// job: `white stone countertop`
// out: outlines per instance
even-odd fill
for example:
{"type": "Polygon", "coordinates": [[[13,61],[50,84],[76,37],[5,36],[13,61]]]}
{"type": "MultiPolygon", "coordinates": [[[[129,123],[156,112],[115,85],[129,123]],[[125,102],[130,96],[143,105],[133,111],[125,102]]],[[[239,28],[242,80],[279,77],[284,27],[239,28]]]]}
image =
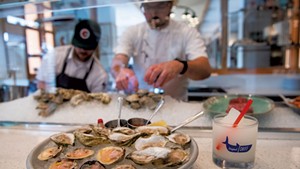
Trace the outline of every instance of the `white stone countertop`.
{"type": "MultiPolygon", "coordinates": [[[[63,131],[67,131],[75,128],[71,126],[60,126],[56,127],[50,126],[39,127],[21,126],[14,126],[12,127],[0,127],[0,143],[1,147],[0,152],[0,168],[13,169],[26,169],[26,160],[29,153],[44,140],[53,134],[63,131]]],[[[254,169],[300,169],[300,137],[298,133],[273,133],[259,132],[259,137],[257,142],[255,164],[254,169]]],[[[193,137],[197,144],[199,149],[199,155],[192,169],[213,169],[218,168],[212,161],[212,147],[211,132],[210,130],[186,129],[182,129],[183,132],[187,133],[193,137]]]]}

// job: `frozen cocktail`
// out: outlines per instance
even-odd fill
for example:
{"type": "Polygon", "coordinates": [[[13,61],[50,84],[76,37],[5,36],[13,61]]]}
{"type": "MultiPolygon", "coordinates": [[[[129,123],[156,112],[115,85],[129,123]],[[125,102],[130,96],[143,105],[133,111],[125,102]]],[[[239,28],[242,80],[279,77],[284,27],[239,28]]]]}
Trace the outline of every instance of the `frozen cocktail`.
{"type": "Polygon", "coordinates": [[[256,118],[249,116],[245,115],[238,125],[234,126],[232,121],[230,118],[226,118],[225,119],[226,115],[216,115],[213,120],[213,159],[214,163],[220,167],[225,168],[252,168],[254,164],[256,144],[258,128],[258,122],[256,118]]]}

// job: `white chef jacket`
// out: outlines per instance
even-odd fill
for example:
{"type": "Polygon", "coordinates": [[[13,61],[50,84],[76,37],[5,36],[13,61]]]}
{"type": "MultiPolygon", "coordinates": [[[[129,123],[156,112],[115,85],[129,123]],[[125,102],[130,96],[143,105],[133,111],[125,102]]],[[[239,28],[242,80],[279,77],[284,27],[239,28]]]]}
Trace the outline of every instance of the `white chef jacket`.
{"type": "MultiPolygon", "coordinates": [[[[82,79],[83,79],[85,75],[88,71],[90,67],[93,57],[91,57],[88,61],[84,62],[82,62],[78,60],[73,57],[74,47],[73,47],[69,45],[65,46],[60,46],[49,52],[44,56],[41,66],[38,71],[36,78],[38,80],[47,82],[49,78],[49,73],[47,67],[49,67],[50,61],[51,56],[55,58],[55,77],[61,73],[64,64],[65,58],[68,57],[65,72],[65,74],[71,77],[82,79]],[[71,47],[71,50],[68,56],[67,55],[68,51],[71,47]]],[[[88,88],[90,92],[103,92],[107,90],[108,80],[108,75],[104,68],[95,61],[94,62],[93,66],[86,80],[86,83],[88,88]]]]}
{"type": "MultiPolygon", "coordinates": [[[[149,89],[154,88],[146,84],[143,79],[146,71],[149,66],[159,63],[173,60],[177,58],[184,60],[192,60],[201,57],[207,57],[206,48],[202,39],[196,29],[190,27],[184,23],[178,22],[171,19],[167,27],[161,30],[152,30],[146,22],[136,25],[130,27],[124,32],[122,37],[118,40],[118,45],[115,50],[115,54],[124,54],[133,58],[133,69],[135,72],[139,82],[139,88],[144,89],[149,89]]],[[[171,80],[162,87],[165,93],[175,98],[182,100],[187,100],[187,94],[188,80],[186,76],[178,75],[176,79],[171,80]]]]}

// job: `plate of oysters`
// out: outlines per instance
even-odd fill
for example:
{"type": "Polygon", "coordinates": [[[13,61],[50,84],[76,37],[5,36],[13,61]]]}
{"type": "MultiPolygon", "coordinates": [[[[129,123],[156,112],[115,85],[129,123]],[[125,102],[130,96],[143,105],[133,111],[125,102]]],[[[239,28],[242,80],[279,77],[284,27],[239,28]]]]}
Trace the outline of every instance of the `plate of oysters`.
{"type": "Polygon", "coordinates": [[[191,168],[198,156],[198,148],[196,142],[188,135],[176,131],[172,132],[171,128],[167,126],[141,126],[134,129],[126,127],[119,127],[110,129],[96,125],[88,125],[71,131],[54,134],[35,147],[30,153],[27,158],[26,165],[27,169],[39,169],[43,168],[52,169],[62,168],[75,169],[73,168],[82,169],[152,169],[159,168],[176,169],[174,168],[186,169],[191,168]]]}

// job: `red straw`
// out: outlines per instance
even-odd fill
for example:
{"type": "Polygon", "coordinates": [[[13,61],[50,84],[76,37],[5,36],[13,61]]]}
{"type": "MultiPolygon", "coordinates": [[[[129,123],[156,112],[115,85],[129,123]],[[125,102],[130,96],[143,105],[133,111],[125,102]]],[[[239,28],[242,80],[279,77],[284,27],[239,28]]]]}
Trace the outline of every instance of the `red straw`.
{"type": "MultiPolygon", "coordinates": [[[[238,126],[239,123],[250,107],[253,101],[252,99],[249,99],[246,104],[242,111],[237,118],[234,123],[232,127],[234,128],[238,126]]],[[[221,145],[223,144],[219,143],[216,147],[217,150],[220,150],[221,149],[221,145]]]]}
{"type": "Polygon", "coordinates": [[[249,99],[246,104],[242,111],[243,112],[240,112],[239,116],[238,116],[233,125],[233,127],[237,127],[238,124],[243,117],[246,113],[250,107],[253,101],[252,99],[249,99]]]}

